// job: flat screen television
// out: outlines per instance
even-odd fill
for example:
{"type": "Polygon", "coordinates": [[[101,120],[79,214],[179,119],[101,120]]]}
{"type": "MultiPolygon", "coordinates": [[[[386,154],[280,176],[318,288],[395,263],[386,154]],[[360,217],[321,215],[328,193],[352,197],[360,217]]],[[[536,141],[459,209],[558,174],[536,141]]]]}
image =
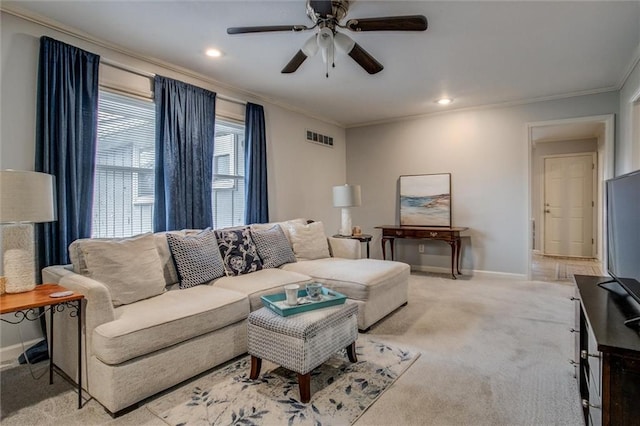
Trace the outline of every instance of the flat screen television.
{"type": "MultiPolygon", "coordinates": [[[[606,180],[607,243],[608,274],[640,305],[640,170],[606,180]]],[[[627,325],[636,326],[640,318],[629,319],[627,325]]]]}

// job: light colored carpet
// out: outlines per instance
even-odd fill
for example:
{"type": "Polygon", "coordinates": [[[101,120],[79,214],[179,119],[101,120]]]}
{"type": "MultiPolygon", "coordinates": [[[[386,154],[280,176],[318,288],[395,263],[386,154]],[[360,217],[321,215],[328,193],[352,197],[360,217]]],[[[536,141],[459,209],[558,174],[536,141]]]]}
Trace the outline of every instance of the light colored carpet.
{"type": "Polygon", "coordinates": [[[226,367],[208,375],[173,393],[148,404],[147,408],[170,425],[226,425],[233,424],[256,425],[262,424],[331,425],[350,425],[421,355],[417,352],[410,352],[361,335],[357,342],[357,363],[350,363],[344,350],[337,353],[319,367],[313,370],[311,380],[311,400],[307,405],[299,402],[297,374],[266,361],[257,380],[249,380],[250,357],[246,356],[226,367]]]}
{"type": "MultiPolygon", "coordinates": [[[[573,325],[575,302],[568,300],[573,294],[573,286],[555,283],[462,277],[457,280],[415,272],[410,278],[409,304],[373,327],[367,337],[422,354],[420,358],[356,421],[355,425],[583,425],[577,386],[569,360],[573,355],[573,336],[568,331],[573,325]]],[[[113,421],[95,401],[89,401],[82,410],[76,410],[74,390],[55,377],[56,385],[50,387],[45,377],[38,382],[29,379],[13,380],[18,375],[1,371],[1,425],[92,425],[109,424],[120,425],[163,424],[145,405],[113,421]]],[[[180,392],[180,387],[168,393],[180,392]]],[[[184,385],[190,389],[193,382],[184,385]]]]}

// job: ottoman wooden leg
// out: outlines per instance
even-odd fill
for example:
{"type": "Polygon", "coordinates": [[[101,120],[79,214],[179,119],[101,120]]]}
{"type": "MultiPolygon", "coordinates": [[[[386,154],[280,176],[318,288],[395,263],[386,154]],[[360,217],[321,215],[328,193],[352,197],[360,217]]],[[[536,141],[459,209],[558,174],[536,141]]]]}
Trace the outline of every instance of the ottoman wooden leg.
{"type": "Polygon", "coordinates": [[[260,373],[262,359],[254,356],[252,354],[251,359],[251,364],[250,379],[254,380],[257,379],[260,373]]]}
{"type": "Polygon", "coordinates": [[[348,357],[349,361],[353,363],[357,362],[356,349],[355,345],[355,341],[350,344],[350,345],[346,347],[348,357]]]}
{"type": "Polygon", "coordinates": [[[298,373],[299,390],[300,394],[300,399],[302,403],[308,403],[310,400],[310,378],[311,374],[310,373],[302,374],[298,373]]]}

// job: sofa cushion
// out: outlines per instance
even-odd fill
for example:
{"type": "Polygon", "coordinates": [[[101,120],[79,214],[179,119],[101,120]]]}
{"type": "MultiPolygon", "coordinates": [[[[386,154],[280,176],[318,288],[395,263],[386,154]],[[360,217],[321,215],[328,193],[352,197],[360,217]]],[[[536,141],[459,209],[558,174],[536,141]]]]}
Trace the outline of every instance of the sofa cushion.
{"type": "Polygon", "coordinates": [[[257,230],[264,230],[269,229],[275,225],[279,225],[283,231],[287,239],[290,240],[288,229],[289,225],[297,224],[304,225],[307,223],[307,220],[303,218],[298,218],[285,221],[279,222],[261,223],[253,224],[249,225],[252,231],[257,230]]]}
{"type": "Polygon", "coordinates": [[[215,230],[216,233],[219,249],[223,259],[225,270],[227,275],[232,276],[244,274],[257,271],[262,269],[262,263],[258,255],[256,246],[251,236],[251,232],[249,226],[238,229],[231,228],[215,230]]]}
{"type": "Polygon", "coordinates": [[[168,291],[156,297],[116,308],[116,320],[101,325],[95,328],[93,335],[93,354],[104,363],[114,365],[176,344],[213,331],[246,319],[249,313],[249,304],[245,295],[234,291],[208,286],[196,286],[182,290],[168,291]]]}
{"type": "Polygon", "coordinates": [[[206,283],[225,275],[225,270],[222,258],[219,252],[216,233],[209,228],[195,235],[183,235],[167,233],[166,236],[176,267],[180,281],[179,287],[183,289],[206,283]]]}
{"type": "Polygon", "coordinates": [[[128,304],[160,294],[164,291],[165,283],[161,262],[152,233],[148,233],[129,238],[97,239],[83,239],[74,241],[70,246],[69,251],[74,253],[74,271],[103,283],[109,290],[113,305],[117,306],[128,304]]]}
{"type": "Polygon", "coordinates": [[[295,262],[296,260],[289,241],[282,230],[283,229],[277,224],[268,229],[263,230],[251,229],[252,237],[256,245],[257,251],[263,263],[263,268],[276,268],[284,264],[295,262]]]}
{"type": "Polygon", "coordinates": [[[328,258],[309,261],[303,261],[292,264],[283,265],[283,269],[308,275],[328,287],[345,295],[351,299],[365,301],[370,299],[371,295],[389,286],[394,286],[399,282],[408,280],[410,267],[406,264],[401,262],[379,260],[375,259],[357,259],[328,258]]]}
{"type": "Polygon", "coordinates": [[[290,240],[292,245],[293,251],[297,260],[311,260],[330,257],[329,249],[322,222],[314,222],[309,224],[289,224],[288,228],[290,240]]]}
{"type": "Polygon", "coordinates": [[[289,284],[299,284],[303,289],[305,284],[312,281],[309,276],[295,272],[278,269],[265,269],[246,275],[224,277],[214,281],[212,284],[215,287],[228,289],[240,292],[248,296],[250,305],[251,312],[263,306],[260,296],[284,292],[283,286],[289,284]]]}

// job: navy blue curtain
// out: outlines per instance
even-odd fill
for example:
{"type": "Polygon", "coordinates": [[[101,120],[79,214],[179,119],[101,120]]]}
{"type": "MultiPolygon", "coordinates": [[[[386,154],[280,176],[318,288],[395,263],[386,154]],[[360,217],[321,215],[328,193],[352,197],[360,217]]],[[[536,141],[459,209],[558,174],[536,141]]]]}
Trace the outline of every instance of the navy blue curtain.
{"type": "Polygon", "coordinates": [[[260,223],[265,223],[269,221],[268,206],[267,179],[267,163],[266,140],[264,109],[261,105],[247,103],[246,108],[245,127],[245,192],[246,196],[245,203],[245,224],[260,223]]]}
{"type": "Polygon", "coordinates": [[[57,222],[36,225],[36,240],[38,256],[38,271],[49,265],[69,263],[68,245],[76,239],[90,237],[91,231],[95,158],[97,134],[97,114],[99,89],[98,80],[99,56],[47,37],[41,37],[40,42],[37,99],[35,170],[54,175],[56,179],[57,222]]]}
{"type": "Polygon", "coordinates": [[[156,161],[154,219],[154,228],[155,232],[187,228],[198,229],[212,226],[212,198],[213,160],[215,133],[215,93],[186,83],[156,75],[154,93],[156,109],[156,161]]]}

